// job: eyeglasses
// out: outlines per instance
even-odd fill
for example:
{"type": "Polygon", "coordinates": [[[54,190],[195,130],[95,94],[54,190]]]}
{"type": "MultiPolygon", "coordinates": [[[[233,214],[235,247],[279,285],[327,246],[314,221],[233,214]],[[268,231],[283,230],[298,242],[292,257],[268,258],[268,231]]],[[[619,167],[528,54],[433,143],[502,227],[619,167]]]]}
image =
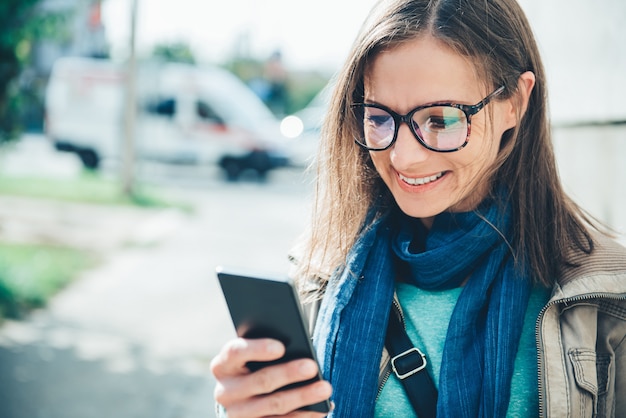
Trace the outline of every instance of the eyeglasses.
{"type": "Polygon", "coordinates": [[[471,116],[475,115],[495,97],[504,91],[505,86],[501,86],[475,105],[467,105],[452,103],[443,103],[431,104],[415,108],[405,115],[401,115],[384,106],[375,104],[359,103],[351,105],[358,122],[362,125],[362,136],[354,140],[358,145],[370,151],[380,151],[388,149],[395,143],[401,123],[406,123],[417,140],[427,149],[438,152],[453,152],[462,149],[468,142],[471,129],[471,116]]]}

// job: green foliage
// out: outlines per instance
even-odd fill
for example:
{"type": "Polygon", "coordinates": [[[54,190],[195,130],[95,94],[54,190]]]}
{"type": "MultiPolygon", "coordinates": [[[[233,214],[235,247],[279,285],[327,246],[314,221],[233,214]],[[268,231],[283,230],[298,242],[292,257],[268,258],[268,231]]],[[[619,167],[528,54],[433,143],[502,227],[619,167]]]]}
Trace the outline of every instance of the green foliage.
{"type": "Polygon", "coordinates": [[[3,52],[8,52],[9,56],[14,55],[14,49],[16,44],[25,37],[25,33],[28,32],[28,21],[32,18],[34,11],[34,6],[41,0],[3,0],[0,4],[0,23],[3,29],[0,33],[0,47],[3,52]]]}
{"type": "MultiPolygon", "coordinates": [[[[331,77],[317,72],[310,72],[288,72],[286,89],[287,91],[287,97],[285,111],[286,114],[291,114],[305,107],[315,96],[319,92],[325,87],[331,77]]],[[[250,58],[238,58],[232,60],[224,65],[225,68],[233,73],[246,83],[249,84],[256,79],[262,79],[264,76],[264,62],[262,61],[250,58]]]]}
{"type": "Polygon", "coordinates": [[[76,277],[79,272],[93,266],[97,261],[97,257],[90,253],[75,249],[40,245],[12,244],[0,243],[0,319],[4,317],[17,318],[31,309],[43,306],[49,298],[76,277]]]}
{"type": "Polygon", "coordinates": [[[20,57],[27,53],[28,45],[23,43],[25,39],[25,28],[35,5],[39,0],[4,0],[0,5],[0,40],[0,141],[15,135],[16,127],[12,118],[15,113],[17,103],[10,99],[15,96],[16,86],[11,85],[19,74],[21,62],[20,57]]]}
{"type": "Polygon", "coordinates": [[[175,62],[191,64],[195,64],[196,62],[195,58],[191,49],[186,43],[180,42],[175,43],[155,45],[152,52],[152,57],[163,60],[167,62],[175,62]]]}
{"type": "Polygon", "coordinates": [[[129,205],[152,208],[177,207],[186,210],[190,209],[182,205],[169,202],[159,197],[157,192],[144,187],[139,189],[131,196],[127,196],[122,192],[119,184],[116,180],[104,178],[96,173],[86,170],[82,175],[76,178],[66,179],[35,177],[23,177],[0,175],[0,194],[51,199],[98,204],[117,205],[129,205]]]}
{"type": "MultiPolygon", "coordinates": [[[[82,271],[93,266],[98,260],[97,255],[77,249],[42,245],[0,243],[0,320],[4,317],[16,318],[34,308],[45,305],[51,296],[71,281],[82,271]]],[[[103,178],[94,172],[84,172],[81,176],[71,179],[44,178],[38,177],[19,177],[0,174],[0,195],[11,195],[98,204],[115,205],[130,205],[150,208],[177,207],[190,212],[190,207],[172,203],[158,197],[156,192],[149,190],[143,190],[130,197],[124,195],[116,181],[103,178]]]]}
{"type": "Polygon", "coordinates": [[[252,80],[263,77],[264,69],[264,65],[262,61],[251,59],[238,58],[230,61],[225,64],[224,68],[231,72],[240,78],[244,82],[248,83],[252,80]]]}
{"type": "Polygon", "coordinates": [[[37,7],[41,0],[1,0],[0,5],[0,66],[0,141],[16,138],[21,130],[20,121],[20,116],[24,110],[32,101],[25,94],[22,87],[18,85],[17,80],[23,68],[30,60],[33,44],[39,39],[68,39],[69,35],[66,26],[68,15],[64,13],[39,13],[37,7]]]}
{"type": "Polygon", "coordinates": [[[289,79],[288,88],[288,93],[290,98],[289,103],[290,105],[288,113],[293,113],[307,106],[320,91],[325,88],[329,81],[329,77],[323,75],[318,73],[305,73],[303,74],[295,74],[289,79]]]}

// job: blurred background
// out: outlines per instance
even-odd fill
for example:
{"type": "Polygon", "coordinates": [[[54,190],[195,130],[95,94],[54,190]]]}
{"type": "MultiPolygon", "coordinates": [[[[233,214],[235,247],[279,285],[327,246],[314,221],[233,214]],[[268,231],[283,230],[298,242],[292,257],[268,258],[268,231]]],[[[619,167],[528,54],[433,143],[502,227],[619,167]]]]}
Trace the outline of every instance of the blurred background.
{"type": "MultiPolygon", "coordinates": [[[[232,0],[227,2],[176,0],[4,0],[0,6],[0,228],[0,417],[211,417],[213,413],[213,384],[207,365],[222,344],[234,334],[214,272],[218,264],[284,275],[289,266],[287,254],[307,222],[313,175],[305,169],[313,159],[331,78],[339,69],[373,0],[334,1],[232,0]]],[[[620,0],[521,0],[540,43],[549,79],[550,104],[560,176],[572,197],[594,216],[622,234],[626,231],[626,76],[626,4],[620,0]]]]}

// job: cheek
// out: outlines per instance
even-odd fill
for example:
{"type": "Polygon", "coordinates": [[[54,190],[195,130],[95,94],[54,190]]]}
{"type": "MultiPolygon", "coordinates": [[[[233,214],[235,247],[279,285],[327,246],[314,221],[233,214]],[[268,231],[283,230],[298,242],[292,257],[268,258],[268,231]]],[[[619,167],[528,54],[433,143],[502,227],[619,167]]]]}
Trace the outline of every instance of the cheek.
{"type": "Polygon", "coordinates": [[[376,170],[380,175],[384,177],[383,174],[385,172],[385,168],[388,164],[389,158],[389,151],[381,151],[377,152],[370,152],[370,158],[376,170]]]}
{"type": "Polygon", "coordinates": [[[503,132],[497,132],[499,130],[486,124],[486,121],[481,120],[480,123],[472,124],[472,128],[470,138],[468,145],[472,144],[471,152],[476,161],[485,162],[492,162],[495,160],[500,148],[501,137],[503,132]]]}
{"type": "Polygon", "coordinates": [[[458,181],[469,188],[480,188],[482,183],[487,183],[487,176],[494,165],[498,155],[499,149],[500,139],[493,136],[490,130],[486,132],[483,127],[472,132],[473,142],[468,143],[466,149],[461,150],[459,155],[452,156],[456,159],[455,165],[458,169],[459,178],[458,181]]]}
{"type": "Polygon", "coordinates": [[[394,179],[391,167],[390,156],[390,151],[381,151],[379,152],[370,152],[370,157],[373,165],[378,175],[387,186],[390,190],[393,186],[394,179]]]}

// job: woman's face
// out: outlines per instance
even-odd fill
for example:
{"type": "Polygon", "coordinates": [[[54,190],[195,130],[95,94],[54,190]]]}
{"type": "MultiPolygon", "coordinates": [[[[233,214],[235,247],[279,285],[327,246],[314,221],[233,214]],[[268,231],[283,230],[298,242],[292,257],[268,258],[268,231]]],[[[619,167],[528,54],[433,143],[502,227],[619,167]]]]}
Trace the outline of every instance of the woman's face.
{"type": "MultiPolygon", "coordinates": [[[[459,151],[444,153],[428,150],[419,143],[404,123],[400,126],[397,139],[392,148],[382,151],[371,151],[370,155],[376,169],[392,193],[401,210],[410,216],[422,219],[428,227],[434,216],[444,211],[467,211],[473,209],[486,195],[488,188],[487,170],[496,159],[502,134],[515,125],[515,116],[510,100],[500,100],[496,98],[471,118],[471,133],[468,144],[459,151]]],[[[390,50],[379,53],[366,71],[364,82],[365,91],[364,102],[383,105],[403,115],[419,106],[436,102],[450,102],[472,105],[478,103],[490,93],[479,79],[472,63],[466,58],[459,55],[440,42],[430,37],[421,37],[390,50]]]]}

